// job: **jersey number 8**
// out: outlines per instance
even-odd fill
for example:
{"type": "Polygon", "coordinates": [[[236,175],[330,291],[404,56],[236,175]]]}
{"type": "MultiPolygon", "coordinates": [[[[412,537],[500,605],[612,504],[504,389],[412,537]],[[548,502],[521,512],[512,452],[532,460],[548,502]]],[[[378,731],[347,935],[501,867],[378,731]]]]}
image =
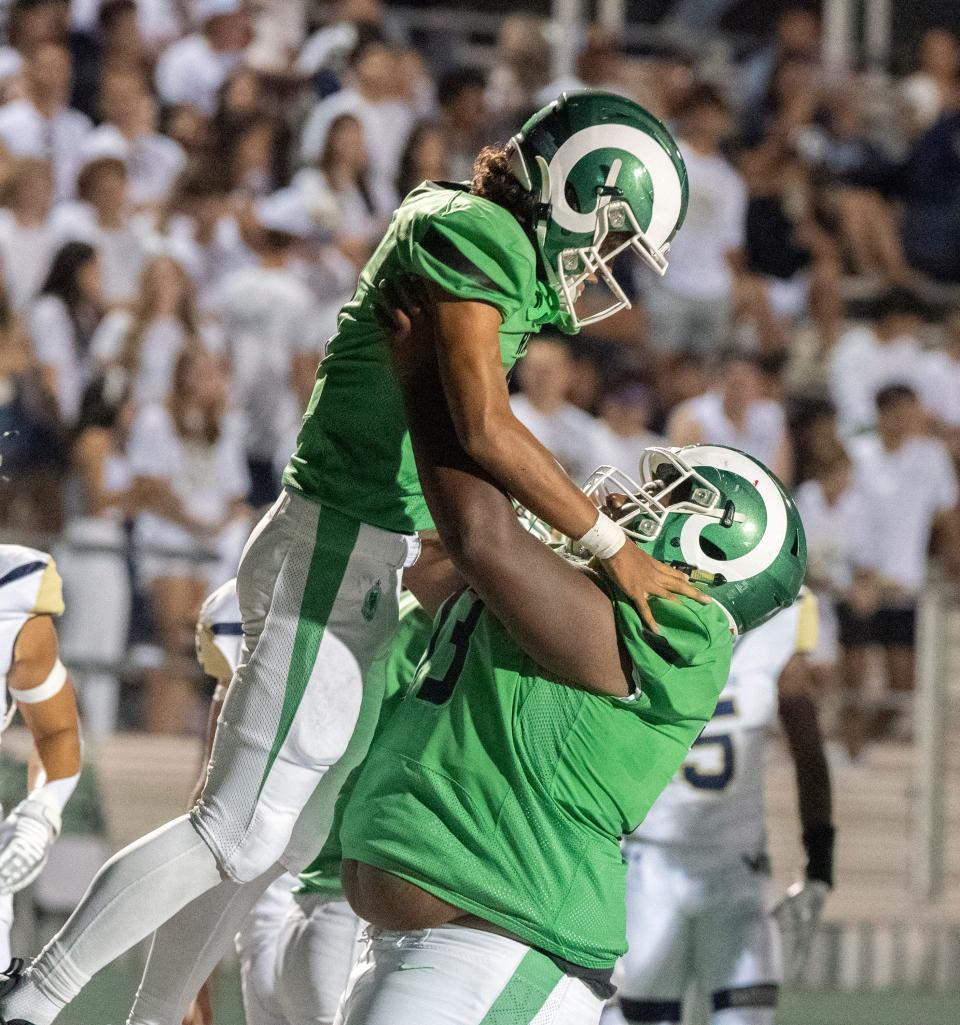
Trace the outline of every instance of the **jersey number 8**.
{"type": "Polygon", "coordinates": [[[442,609],[421,666],[421,671],[427,670],[429,674],[422,678],[416,693],[417,698],[436,705],[443,705],[449,700],[464,668],[471,638],[483,609],[483,602],[474,596],[464,613],[453,622],[452,628],[448,629],[453,609],[462,603],[452,598],[442,609]],[[445,663],[447,667],[442,675],[434,675],[445,663]]]}

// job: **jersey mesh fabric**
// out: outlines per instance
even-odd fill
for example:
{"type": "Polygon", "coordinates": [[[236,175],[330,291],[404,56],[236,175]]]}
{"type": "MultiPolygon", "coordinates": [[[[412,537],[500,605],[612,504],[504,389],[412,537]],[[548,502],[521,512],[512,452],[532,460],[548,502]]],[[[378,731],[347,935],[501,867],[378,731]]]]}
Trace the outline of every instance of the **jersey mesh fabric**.
{"type": "Polygon", "coordinates": [[[468,193],[464,187],[427,183],[411,193],[395,214],[385,237],[361,273],[356,294],[340,313],[337,331],[330,342],[301,429],[296,450],[284,474],[284,484],[366,523],[403,533],[433,526],[422,492],[405,423],[401,396],[390,367],[387,341],[379,317],[383,302],[378,283],[408,277],[425,279],[456,296],[493,305],[501,312],[500,344],[502,364],[507,372],[522,354],[528,334],[563,318],[555,292],[537,280],[535,250],[517,220],[499,205],[468,193]]]}
{"type": "MultiPolygon", "coordinates": [[[[381,673],[383,678],[383,699],[378,722],[371,744],[381,734],[387,722],[412,684],[415,676],[417,665],[427,646],[432,629],[432,618],[408,595],[401,597],[400,624],[391,644],[389,652],[371,668],[370,674],[381,673]]],[[[340,873],[341,858],[340,829],[345,807],[362,767],[362,762],[348,777],[338,797],[329,837],[318,856],[299,876],[301,885],[296,892],[303,894],[316,893],[332,896],[342,896],[340,873]]]]}
{"type": "Polygon", "coordinates": [[[669,665],[651,647],[636,610],[619,595],[613,595],[621,638],[631,658],[640,692],[632,701],[603,697],[564,686],[545,676],[487,610],[470,616],[478,599],[467,592],[440,614],[413,691],[404,699],[369,754],[345,813],[341,834],[344,856],[379,866],[565,960],[590,968],[610,968],[625,948],[624,870],[619,848],[620,835],[636,827],[677,768],[713,710],[730,666],[731,636],[721,609],[692,602],[657,603],[656,616],[676,658],[669,665]],[[465,643],[463,623],[476,623],[465,643]]]}

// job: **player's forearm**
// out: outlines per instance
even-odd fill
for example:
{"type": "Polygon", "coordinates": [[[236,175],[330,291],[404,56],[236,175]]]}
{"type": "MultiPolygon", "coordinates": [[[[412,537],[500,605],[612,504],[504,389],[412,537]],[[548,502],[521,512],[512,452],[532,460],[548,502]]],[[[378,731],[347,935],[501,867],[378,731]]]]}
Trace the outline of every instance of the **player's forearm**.
{"type": "Polygon", "coordinates": [[[832,886],[832,856],[833,848],[832,797],[829,770],[819,726],[815,703],[810,695],[800,693],[780,697],[780,716],[795,767],[799,809],[804,842],[808,858],[808,877],[821,879],[832,886]]]}
{"type": "MultiPolygon", "coordinates": [[[[66,727],[34,739],[38,758],[47,782],[73,777],[79,774],[81,765],[81,748],[79,736],[75,728],[66,727]]],[[[28,773],[28,777],[35,776],[30,781],[31,790],[39,777],[39,770],[36,774],[28,773]]]]}
{"type": "Polygon", "coordinates": [[[597,508],[578,488],[552,455],[519,420],[509,414],[496,422],[488,424],[483,432],[473,432],[460,440],[467,452],[504,490],[538,517],[567,537],[580,538],[593,526],[597,518],[597,508]]]}

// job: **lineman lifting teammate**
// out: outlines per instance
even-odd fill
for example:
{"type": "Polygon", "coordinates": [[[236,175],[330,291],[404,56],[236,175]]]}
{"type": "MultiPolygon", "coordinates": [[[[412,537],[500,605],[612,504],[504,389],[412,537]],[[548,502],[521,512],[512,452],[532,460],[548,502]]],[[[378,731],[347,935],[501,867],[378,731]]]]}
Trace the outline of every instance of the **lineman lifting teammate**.
{"type": "MultiPolygon", "coordinates": [[[[0,1005],[0,1016],[49,1025],[97,970],[159,927],[146,971],[145,990],[167,997],[149,1020],[152,1025],[178,1025],[191,998],[262,891],[285,869],[298,871],[317,853],[329,828],[339,776],[323,779],[345,755],[359,714],[366,670],[396,628],[398,579],[417,554],[416,532],[432,525],[417,475],[383,323],[384,293],[410,276],[429,287],[431,320],[430,340],[459,439],[479,467],[539,517],[592,552],[652,626],[648,595],[702,597],[681,573],[628,544],[511,413],[504,374],[521,354],[528,334],[550,324],[575,333],[583,323],[609,315],[629,304],[610,262],[629,253],[662,274],[668,242],[683,222],[687,195],[686,171],[671,135],[640,106],[610,93],[568,93],[533,117],[507,147],[481,152],[471,184],[426,183],[406,197],[345,307],[321,368],[280,498],[254,532],[239,567],[238,590],[244,625],[244,653],[221,715],[204,792],[193,810],[121,852],[104,867],[72,916],[0,1005]],[[591,278],[608,288],[611,300],[595,312],[584,312],[582,290],[591,278]]],[[[346,758],[356,765],[364,752],[355,744],[346,758]]]]}
{"type": "Polygon", "coordinates": [[[347,804],[340,833],[345,890],[356,913],[373,924],[372,940],[338,1015],[345,1025],[525,1025],[597,1025],[615,961],[625,949],[625,874],[619,838],[635,828],[683,760],[712,711],[728,676],[733,635],[761,623],[796,600],[807,558],[800,519],[778,482],[758,462],[734,450],[708,446],[652,452],[641,487],[609,468],[594,477],[587,489],[610,514],[609,524],[659,560],[684,562],[711,600],[654,601],[660,633],[647,629],[635,604],[606,575],[565,559],[520,529],[507,496],[459,446],[436,361],[417,319],[412,332],[396,344],[411,434],[426,497],[443,541],[470,588],[452,595],[442,607],[414,686],[372,745],[347,804]]]}
{"type": "Polygon", "coordinates": [[[37,756],[31,758],[28,773],[29,794],[0,825],[0,960],[5,965],[10,958],[9,935],[12,922],[12,895],[30,884],[41,872],[60,829],[62,812],[77,783],[80,774],[81,742],[74,691],[60,660],[54,618],[63,614],[62,584],[53,559],[45,553],[17,545],[4,544],[0,546],[0,685],[3,689],[0,728],[8,726],[15,710],[4,707],[8,691],[32,736],[37,756]]]}

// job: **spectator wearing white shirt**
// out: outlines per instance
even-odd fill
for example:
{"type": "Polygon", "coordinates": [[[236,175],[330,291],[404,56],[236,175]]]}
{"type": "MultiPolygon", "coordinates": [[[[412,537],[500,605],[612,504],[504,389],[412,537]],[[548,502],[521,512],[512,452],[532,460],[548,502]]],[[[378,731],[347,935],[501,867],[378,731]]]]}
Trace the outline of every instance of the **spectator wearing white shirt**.
{"type": "Polygon", "coordinates": [[[107,305],[128,302],[135,296],[139,274],[147,251],[148,221],[135,215],[129,203],[126,164],[117,156],[95,157],[82,167],[77,182],[78,200],[58,205],[52,216],[53,227],[58,239],[85,241],[96,249],[100,258],[103,292],[107,305]]]}
{"type": "Polygon", "coordinates": [[[606,393],[601,400],[596,452],[599,463],[615,467],[636,479],[642,454],[647,447],[666,444],[665,439],[649,430],[649,421],[652,410],[652,397],[649,389],[640,382],[625,382],[606,393]]]}
{"type": "Polygon", "coordinates": [[[837,410],[839,429],[842,436],[847,437],[872,428],[876,418],[875,397],[883,387],[896,383],[910,384],[918,394],[923,395],[927,384],[927,365],[919,343],[920,319],[915,298],[905,292],[891,291],[881,298],[874,322],[852,327],[841,336],[829,357],[828,380],[831,398],[837,410]]]}
{"type": "Polygon", "coordinates": [[[187,167],[178,179],[158,225],[159,232],[169,245],[183,251],[195,283],[200,309],[205,312],[217,303],[216,296],[223,281],[229,274],[254,264],[257,258],[246,243],[230,198],[224,168],[205,162],[194,162],[187,167]]]}
{"type": "Polygon", "coordinates": [[[134,400],[138,406],[163,402],[172,387],[174,370],[181,353],[186,350],[216,347],[216,340],[209,330],[203,332],[196,307],[192,282],[182,264],[169,255],[161,254],[152,258],[143,266],[137,297],[130,309],[119,309],[107,314],[90,342],[91,353],[99,368],[118,366],[127,375],[134,400]]]}
{"type": "Polygon", "coordinates": [[[228,382],[221,364],[201,350],[182,352],[175,368],[173,385],[165,403],[142,408],[131,427],[128,454],[131,474],[154,481],[154,494],[149,509],[136,518],[134,535],[138,576],[147,589],[164,656],[163,665],[148,672],[146,684],[146,725],[151,732],[187,732],[197,720],[198,700],[192,656],[194,623],[205,595],[233,575],[250,526],[250,512],[243,500],[248,488],[241,423],[227,408],[228,382]]]}
{"type": "Polygon", "coordinates": [[[295,272],[295,262],[302,244],[313,235],[313,225],[296,192],[291,188],[255,203],[254,214],[258,225],[257,264],[227,276],[219,290],[218,305],[224,331],[226,352],[233,378],[236,403],[247,419],[247,458],[252,481],[250,503],[257,507],[275,500],[280,487],[275,468],[277,447],[290,436],[290,427],[299,422],[314,387],[317,367],[332,325],[309,288],[295,272]]]}
{"type": "Polygon", "coordinates": [[[64,47],[51,43],[44,43],[26,60],[25,71],[27,96],[0,107],[0,139],[14,156],[32,156],[50,160],[54,170],[56,197],[63,200],[73,194],[79,157],[83,141],[93,127],[88,117],[68,106],[72,75],[70,54],[64,47]]]}
{"type": "Polygon", "coordinates": [[[35,358],[40,367],[45,390],[65,427],[72,427],[78,414],[83,390],[93,377],[94,365],[90,350],[90,341],[102,315],[102,299],[99,262],[94,248],[82,242],[69,242],[58,251],[39,295],[28,311],[27,326],[35,358]]]}
{"type": "Polygon", "coordinates": [[[680,446],[695,444],[721,444],[742,450],[761,461],[789,486],[793,476],[793,454],[782,405],[775,400],[763,397],[764,379],[760,361],[752,355],[730,350],[720,365],[716,389],[682,403],[674,409],[667,426],[667,435],[671,445],[680,446]]]}
{"type": "Polygon", "coordinates": [[[55,238],[49,219],[53,195],[52,170],[48,161],[37,158],[24,157],[14,162],[3,186],[0,210],[0,257],[10,300],[16,310],[23,311],[37,295],[47,275],[55,249],[55,238]]]}
{"type": "Polygon", "coordinates": [[[370,149],[371,188],[377,209],[393,209],[398,201],[394,180],[406,143],[418,117],[413,105],[398,96],[398,59],[384,42],[374,37],[360,43],[350,57],[348,83],[344,89],[320,101],[314,108],[304,127],[301,139],[300,154],[303,164],[315,164],[325,148],[327,134],[336,119],[344,114],[352,114],[361,122],[366,139],[377,141],[370,149]]]}
{"type": "Polygon", "coordinates": [[[946,341],[943,349],[925,353],[927,385],[922,396],[926,410],[936,425],[938,433],[950,448],[955,460],[960,459],[960,313],[954,313],[945,324],[946,341]]]}
{"type": "Polygon", "coordinates": [[[564,339],[542,335],[530,340],[527,356],[517,365],[517,376],[521,391],[511,397],[511,408],[517,419],[547,448],[576,483],[582,484],[601,463],[599,444],[600,429],[597,420],[568,400],[573,384],[574,365],[564,339]]]}
{"type": "Polygon", "coordinates": [[[924,412],[915,392],[905,384],[892,384],[881,389],[876,397],[877,433],[852,440],[849,446],[854,468],[854,487],[860,503],[852,537],[858,599],[856,605],[838,606],[842,643],[845,648],[844,670],[849,709],[843,718],[844,741],[851,756],[857,756],[866,740],[887,728],[915,686],[914,654],[917,601],[927,577],[929,547],[935,530],[940,536],[944,564],[953,577],[960,575],[960,491],[955,470],[946,447],[937,439],[923,435],[924,412]],[[867,669],[865,647],[878,643],[884,650],[889,699],[879,713],[864,710],[859,700],[867,669]]]}
{"type": "Polygon", "coordinates": [[[115,65],[105,69],[101,83],[100,106],[104,122],[85,139],[83,153],[86,158],[100,154],[117,156],[124,160],[127,170],[130,202],[136,207],[155,206],[166,200],[177,176],[185,167],[186,155],[179,143],[156,131],[154,102],[147,89],[142,73],[129,65],[115,65]]]}
{"type": "Polygon", "coordinates": [[[840,658],[839,638],[836,606],[838,602],[855,600],[853,539],[859,527],[860,499],[853,485],[851,460],[838,442],[831,452],[819,454],[811,468],[814,475],[799,485],[793,495],[804,526],[808,556],[807,584],[817,597],[819,626],[816,650],[809,653],[809,661],[817,677],[826,680],[837,670],[840,658]]]}
{"type": "Polygon", "coordinates": [[[84,392],[70,460],[76,473],[77,492],[74,512],[66,526],[64,545],[54,553],[71,600],[59,632],[63,656],[75,664],[74,675],[79,688],[85,734],[99,740],[112,734],[116,728],[119,700],[119,681],[113,668],[122,662],[127,648],[131,606],[131,584],[127,553],[127,521],[148,506],[158,488],[149,480],[133,478],[125,448],[135,409],[125,373],[117,368],[96,377],[84,392]]]}
{"type": "Polygon", "coordinates": [[[323,216],[333,224],[338,248],[360,268],[366,262],[384,231],[392,210],[377,206],[368,178],[370,165],[369,150],[361,121],[353,114],[340,114],[329,126],[323,150],[316,162],[316,166],[299,171],[292,183],[309,209],[323,211],[323,216]]]}
{"type": "Polygon", "coordinates": [[[161,55],[156,68],[155,82],[161,101],[170,106],[183,104],[192,106],[207,116],[212,116],[216,111],[218,91],[231,72],[241,63],[252,36],[250,20],[242,0],[194,0],[193,7],[200,30],[174,43],[161,55]]]}
{"type": "Polygon", "coordinates": [[[689,198],[683,229],[671,243],[669,274],[663,279],[644,279],[645,298],[650,320],[650,341],[655,348],[666,352],[690,347],[711,355],[729,343],[733,322],[733,293],[735,272],[742,263],[746,218],[747,190],[739,174],[722,154],[721,145],[733,127],[723,100],[713,87],[701,86],[693,90],[681,114],[679,147],[688,168],[689,198]]]}
{"type": "Polygon", "coordinates": [[[441,113],[441,120],[452,179],[457,181],[471,179],[473,170],[473,164],[477,154],[486,142],[484,134],[488,118],[485,93],[486,77],[480,69],[467,67],[449,72],[438,81],[437,98],[441,113]]]}

